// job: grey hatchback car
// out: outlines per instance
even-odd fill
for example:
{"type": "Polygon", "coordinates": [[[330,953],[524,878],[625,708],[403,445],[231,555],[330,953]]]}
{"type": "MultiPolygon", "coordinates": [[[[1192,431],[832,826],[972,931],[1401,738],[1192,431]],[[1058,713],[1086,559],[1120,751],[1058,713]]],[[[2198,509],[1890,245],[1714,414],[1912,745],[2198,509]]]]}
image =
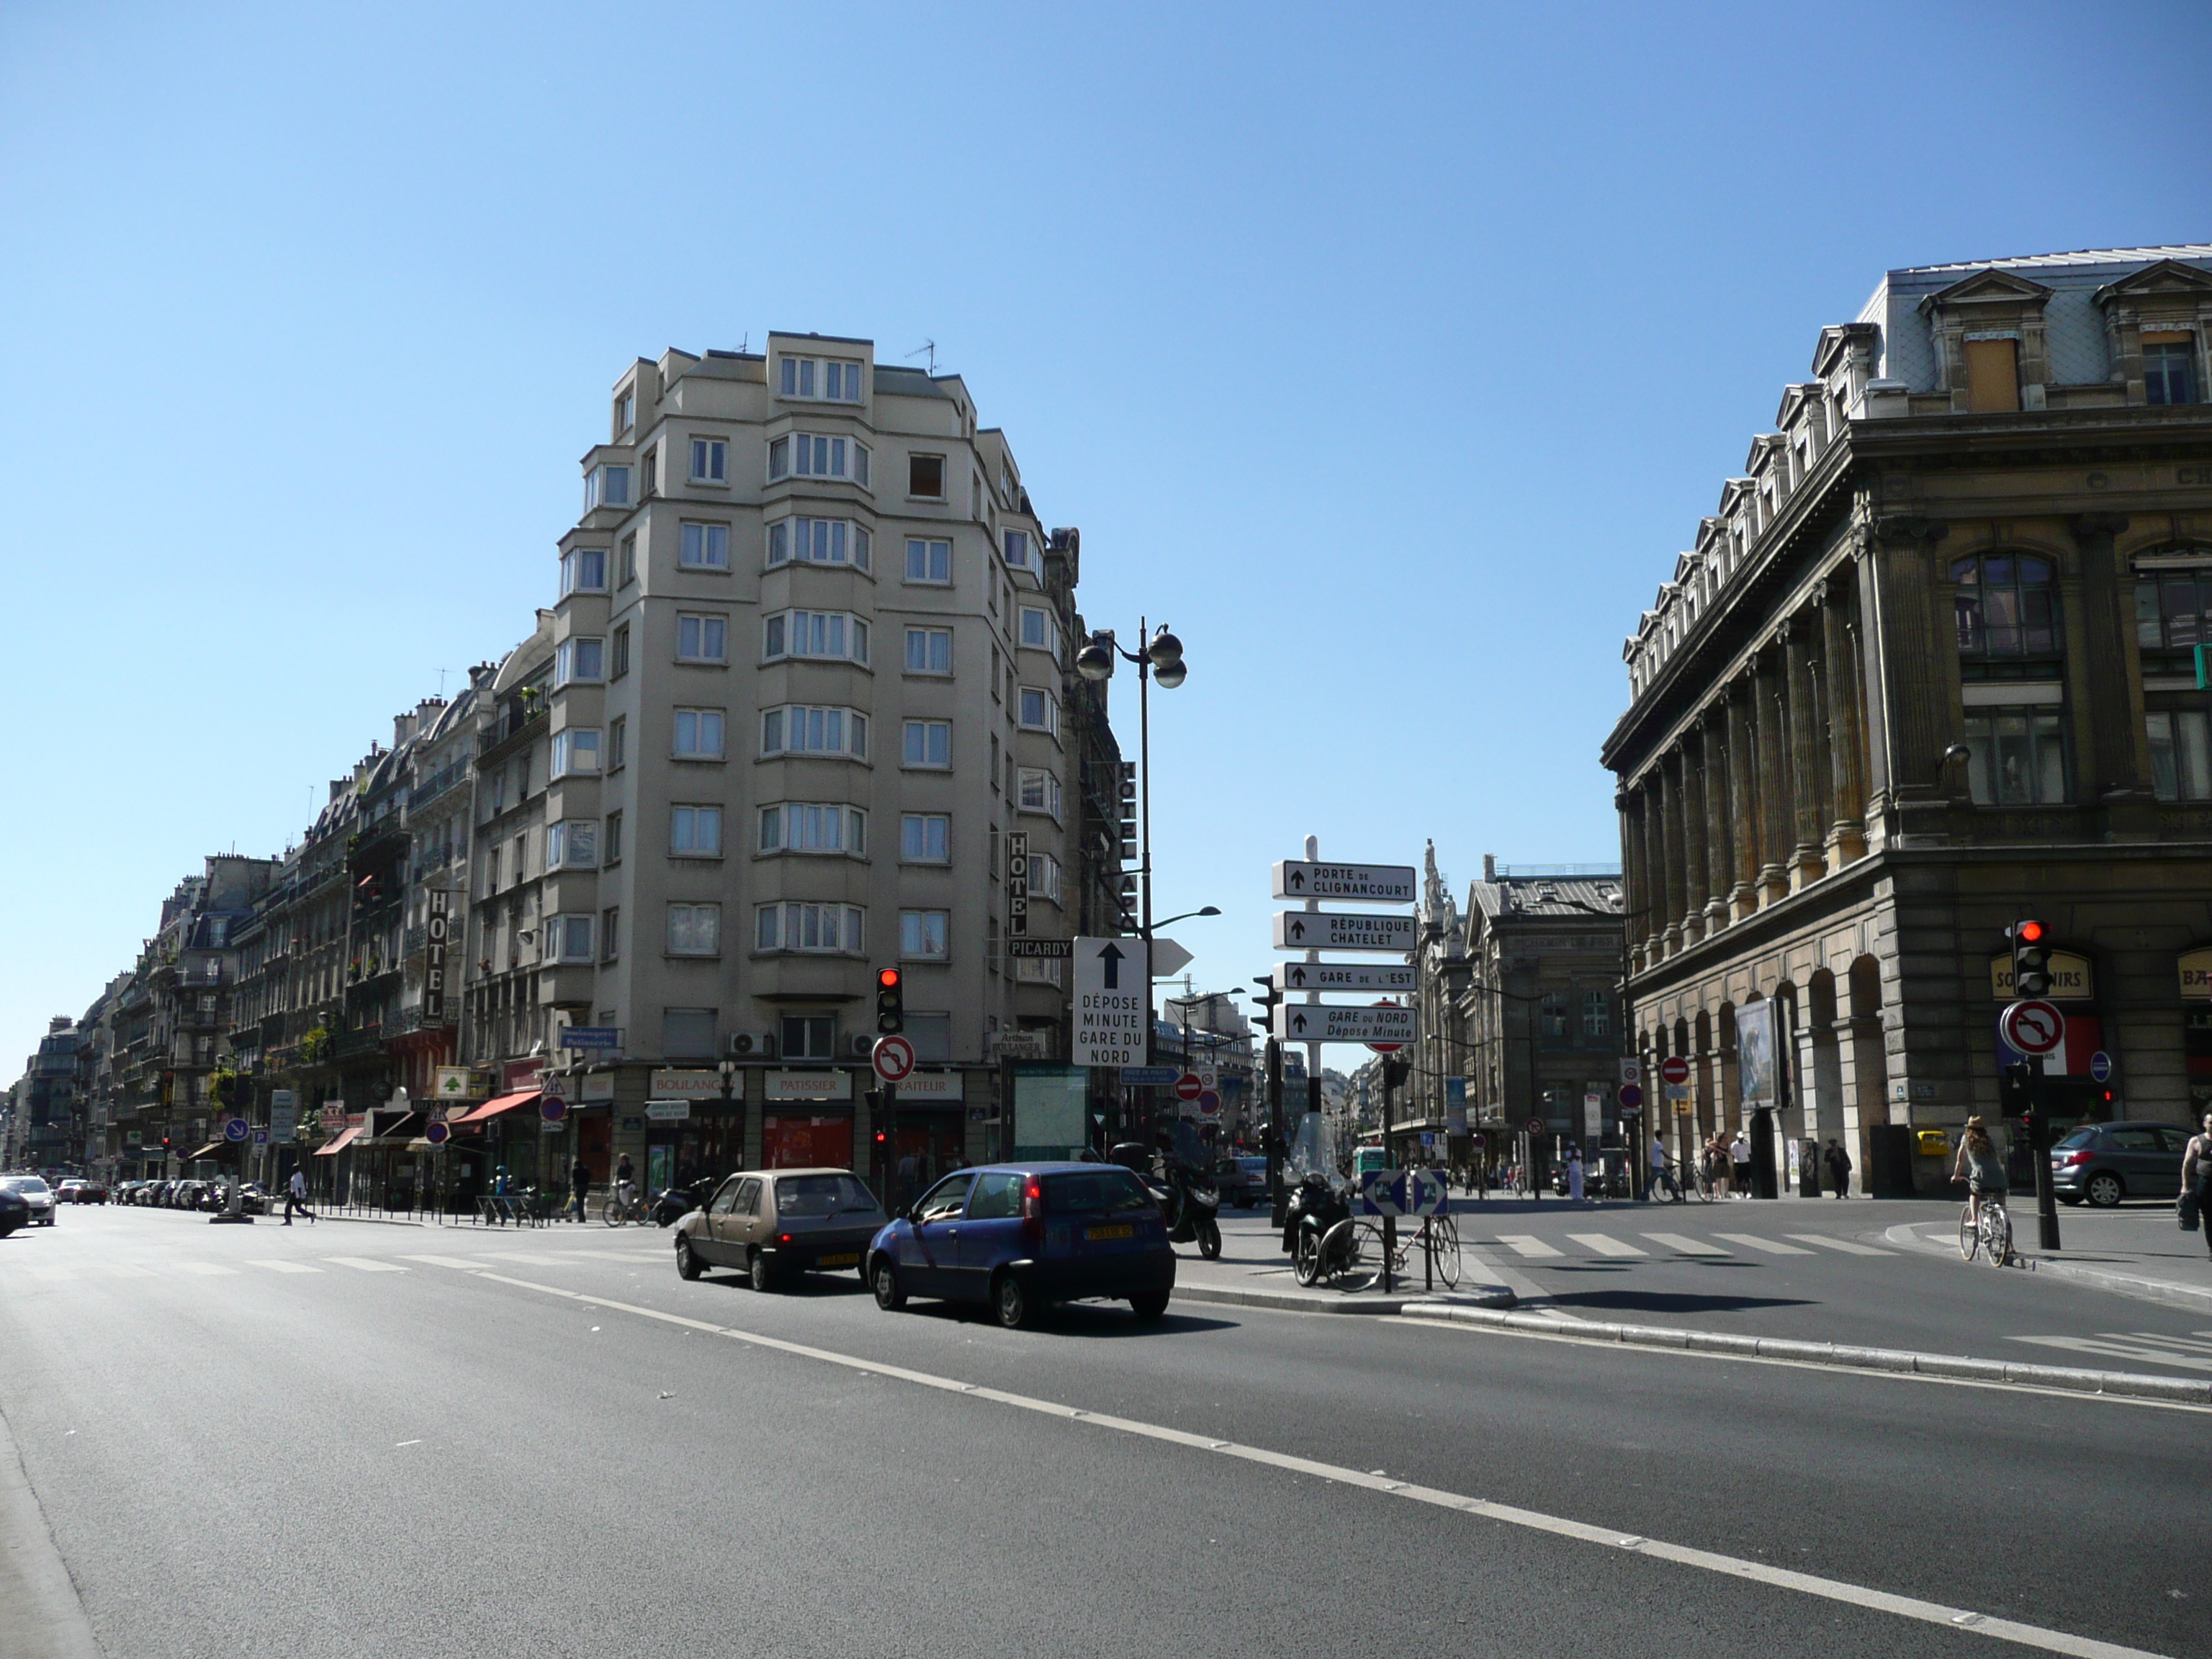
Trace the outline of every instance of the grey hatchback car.
{"type": "Polygon", "coordinates": [[[2181,1161],[2191,1133],[2185,1127],[2169,1123],[2118,1121],[2077,1127],[2066,1133],[2049,1152],[2054,1194],[2060,1202],[2112,1207],[2126,1198],[2172,1199],[2179,1193],[2181,1161]]]}
{"type": "Polygon", "coordinates": [[[691,1280],[710,1267],[742,1268],[757,1291],[773,1289],[808,1271],[860,1270],[871,1238],[885,1224],[885,1215],[872,1194],[848,1170],[818,1168],[744,1172],[726,1177],[707,1204],[678,1220],[674,1246],[679,1275],[691,1280]]]}

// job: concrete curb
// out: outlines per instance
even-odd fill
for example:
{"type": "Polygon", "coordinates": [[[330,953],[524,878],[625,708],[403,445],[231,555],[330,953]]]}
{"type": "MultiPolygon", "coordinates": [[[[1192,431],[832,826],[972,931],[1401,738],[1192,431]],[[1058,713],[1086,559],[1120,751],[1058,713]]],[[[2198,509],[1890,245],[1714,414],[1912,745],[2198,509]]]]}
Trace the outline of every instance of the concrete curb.
{"type": "MultiPolygon", "coordinates": [[[[2201,1313],[2212,1313],[2212,1286],[2197,1286],[2034,1255],[2020,1248],[2015,1236],[2015,1253],[2031,1273],[2073,1279],[2112,1292],[2182,1306],[2201,1313]]],[[[1923,1237],[1912,1231],[1917,1224],[1905,1223],[1892,1226],[1881,1235],[1886,1243],[1956,1260],[1955,1248],[1923,1237]]]]}
{"type": "Polygon", "coordinates": [[[1903,1351],[1668,1328],[1593,1322],[1568,1325],[1533,1314],[1439,1304],[1416,1300],[1401,1310],[1407,1316],[1436,1319],[1583,1340],[1784,1360],[1831,1367],[2005,1383],[2070,1392],[2132,1397],[2212,1406],[2212,1381],[2014,1363],[1903,1351]]]}
{"type": "Polygon", "coordinates": [[[1172,1294],[1179,1299],[1300,1312],[1354,1315],[1395,1315],[1408,1310],[1416,1302],[1443,1310],[1463,1308],[1473,1310],[1511,1309],[1517,1299],[1510,1290],[1499,1287],[1455,1293],[1455,1300],[1441,1303],[1431,1295],[1390,1296],[1245,1289],[1231,1286],[1177,1283],[1172,1294]]]}
{"type": "Polygon", "coordinates": [[[100,1659],[100,1649],[87,1618],[76,1586],[55,1545],[42,1508],[30,1485],[8,1424],[0,1418],[0,1659],[100,1659]]]}

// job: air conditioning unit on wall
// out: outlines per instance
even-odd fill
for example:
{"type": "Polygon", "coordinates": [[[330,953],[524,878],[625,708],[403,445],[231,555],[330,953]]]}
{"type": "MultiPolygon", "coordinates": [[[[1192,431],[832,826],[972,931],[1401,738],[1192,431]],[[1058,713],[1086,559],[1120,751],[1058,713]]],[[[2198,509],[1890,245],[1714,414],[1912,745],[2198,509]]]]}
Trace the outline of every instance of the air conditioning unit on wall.
{"type": "Polygon", "coordinates": [[[855,1058],[869,1058],[872,1054],[877,1037],[873,1035],[866,1033],[855,1033],[850,1037],[851,1052],[855,1058]]]}
{"type": "Polygon", "coordinates": [[[775,1038],[772,1033],[740,1032],[732,1034],[728,1037],[728,1053],[732,1059],[773,1059],[775,1055],[775,1038]]]}

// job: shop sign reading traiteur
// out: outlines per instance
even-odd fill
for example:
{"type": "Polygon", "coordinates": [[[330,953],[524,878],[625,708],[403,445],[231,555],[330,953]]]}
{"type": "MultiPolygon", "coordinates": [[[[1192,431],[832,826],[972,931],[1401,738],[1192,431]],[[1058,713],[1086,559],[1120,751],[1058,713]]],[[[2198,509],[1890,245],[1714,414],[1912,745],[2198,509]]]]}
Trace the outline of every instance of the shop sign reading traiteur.
{"type": "MultiPolygon", "coordinates": [[[[2094,1000],[2094,966],[2087,957],[2074,952],[2053,950],[2047,956],[2051,985],[2046,999],[2066,1002],[2094,1000]]],[[[1990,957],[1990,973],[1992,999],[2002,1004],[2014,1000],[2013,962],[2009,952],[1990,957]]],[[[2195,995],[2212,995],[2212,989],[2200,989],[2195,995]]],[[[2208,958],[2212,960],[2212,952],[2203,952],[2208,958]]]]}
{"type": "Polygon", "coordinates": [[[899,1103],[903,1106],[934,1102],[954,1104],[964,1102],[964,1076],[957,1071],[930,1072],[915,1071],[897,1085],[899,1103]]]}

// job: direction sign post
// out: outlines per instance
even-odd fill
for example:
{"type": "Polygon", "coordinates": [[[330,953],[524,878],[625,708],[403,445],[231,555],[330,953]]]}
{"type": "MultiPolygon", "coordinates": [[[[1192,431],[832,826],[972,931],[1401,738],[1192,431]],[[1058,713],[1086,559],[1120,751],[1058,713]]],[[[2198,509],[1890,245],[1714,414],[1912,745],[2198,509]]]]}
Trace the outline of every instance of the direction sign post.
{"type": "Polygon", "coordinates": [[[1275,915],[1273,941],[1277,950],[1356,950],[1403,954],[1416,948],[1416,927],[1412,916],[1361,913],[1317,913],[1284,912],[1275,915]]]}
{"type": "Polygon", "coordinates": [[[1273,970],[1274,985],[1279,991],[1375,992],[1411,994],[1418,988],[1418,971],[1409,965],[1389,963],[1285,962],[1277,963],[1273,970]]]}
{"type": "Polygon", "coordinates": [[[1145,940],[1091,937],[1076,939],[1073,955],[1074,1014],[1071,1059],[1075,1065],[1121,1067],[1145,1065],[1151,1019],[1149,956],[1145,940]]]}
{"type": "Polygon", "coordinates": [[[1417,872],[1410,866],[1354,865],[1286,860],[1273,865],[1273,896],[1278,899],[1329,899],[1410,905],[1418,900],[1417,872]]]}
{"type": "Polygon", "coordinates": [[[1999,1036],[2005,1043],[2027,1058],[2021,1068],[2033,1132],[2030,1137],[2036,1188],[2039,1247],[2048,1252],[2061,1249],[2059,1227],[2048,1157],[2049,1127],[2043,1109],[2042,1058],[2057,1051],[2065,1041],[2065,1018],[2056,1006],[2042,999],[2028,998],[2013,1001],[2002,1011],[1998,1021],[1999,1036]]]}
{"type": "Polygon", "coordinates": [[[1287,1006],[1283,1011],[1287,1040],[1304,1042],[1410,1043],[1416,1039],[1416,1013],[1412,1008],[1391,1006],[1354,1006],[1306,1004],[1287,1006]]]}

